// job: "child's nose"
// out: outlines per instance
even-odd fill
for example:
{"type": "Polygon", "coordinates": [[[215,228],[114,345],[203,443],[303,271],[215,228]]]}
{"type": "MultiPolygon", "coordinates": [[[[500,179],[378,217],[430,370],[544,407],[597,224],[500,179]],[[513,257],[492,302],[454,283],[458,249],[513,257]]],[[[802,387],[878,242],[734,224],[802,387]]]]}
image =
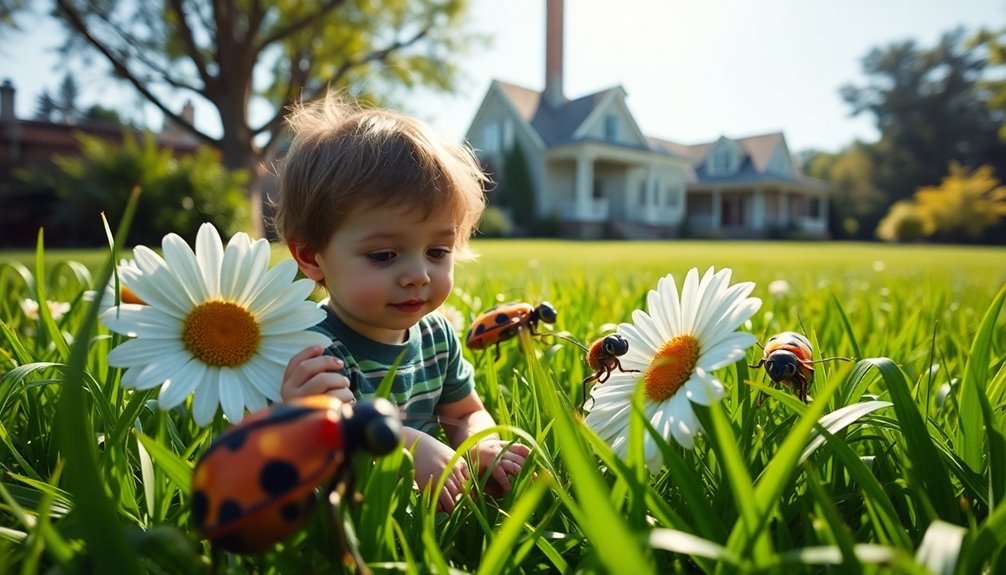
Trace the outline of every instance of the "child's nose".
{"type": "Polygon", "coordinates": [[[430,276],[426,265],[422,262],[416,262],[408,266],[401,277],[401,282],[403,287],[420,286],[424,286],[430,282],[430,276]]]}

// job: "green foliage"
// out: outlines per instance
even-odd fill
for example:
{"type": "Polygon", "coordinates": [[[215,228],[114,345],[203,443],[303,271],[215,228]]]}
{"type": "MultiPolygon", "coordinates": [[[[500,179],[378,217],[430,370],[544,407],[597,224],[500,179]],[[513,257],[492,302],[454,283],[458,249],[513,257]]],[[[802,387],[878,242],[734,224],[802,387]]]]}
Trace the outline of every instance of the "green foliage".
{"type": "Polygon", "coordinates": [[[925,187],[917,190],[913,201],[896,202],[877,229],[877,236],[887,241],[912,241],[922,237],[935,236],[948,240],[978,239],[989,229],[998,226],[1006,215],[1006,186],[1001,185],[989,166],[982,166],[970,172],[954,162],[950,167],[950,172],[939,187],[925,187]]]}
{"type": "MultiPolygon", "coordinates": [[[[747,366],[762,354],[754,347],[742,361],[715,372],[727,388],[722,402],[699,412],[706,431],[692,451],[658,440],[667,466],[650,476],[641,457],[641,438],[656,431],[629,405],[631,456],[623,461],[577,417],[582,380],[589,373],[580,348],[556,337],[523,337],[503,344],[498,362],[491,352],[463,351],[475,367],[477,390],[500,425],[493,431],[533,446],[532,455],[510,494],[493,500],[476,483],[451,515],[433,513],[435,498],[412,490],[412,457],[401,450],[376,461],[354,461],[360,499],[344,505],[338,517],[354,527],[361,555],[374,571],[511,573],[578,572],[735,573],[998,573],[1006,569],[1006,506],[1002,505],[1006,457],[1001,434],[1006,418],[1006,318],[1001,314],[1006,296],[1003,249],[842,243],[702,242],[574,242],[477,239],[472,245],[482,257],[458,267],[455,290],[448,302],[469,320],[497,301],[551,301],[560,313],[554,329],[586,343],[629,320],[662,275],[710,265],[733,267],[735,281],[753,281],[764,306],[745,328],[764,342],[773,333],[793,329],[807,334],[818,357],[856,357],[857,361],[816,364],[809,406],[747,366]],[[785,278],[790,291],[770,293],[768,283],[785,278]],[[755,405],[762,390],[770,399],[755,405]]],[[[106,355],[119,339],[96,324],[82,292],[102,286],[111,269],[70,264],[40,247],[24,264],[3,258],[0,269],[0,564],[4,572],[94,572],[138,562],[143,572],[198,573],[210,570],[212,551],[189,526],[191,463],[223,428],[223,421],[199,430],[182,409],[163,412],[156,407],[156,391],[123,391],[106,355]],[[25,297],[71,303],[69,312],[30,317],[18,303],[25,297]]],[[[221,553],[216,563],[218,573],[344,572],[326,497],[321,493],[308,526],[257,558],[221,553]]],[[[122,255],[106,253],[105,265],[122,255]]]]}
{"type": "Polygon", "coordinates": [[[908,201],[899,201],[893,205],[877,227],[876,234],[879,239],[890,242],[912,242],[931,235],[931,227],[928,225],[928,221],[915,203],[908,201]]]}
{"type": "Polygon", "coordinates": [[[191,5],[185,2],[154,3],[117,0],[97,3],[81,0],[61,0],[55,14],[70,34],[62,50],[71,58],[101,57],[130,90],[140,85],[139,94],[167,113],[182,128],[219,147],[224,165],[231,169],[248,169],[252,179],[258,177],[254,167],[273,153],[283,138],[283,118],[291,103],[317,98],[330,88],[369,102],[394,102],[397,90],[422,86],[450,90],[457,73],[456,59],[476,37],[464,32],[468,0],[383,1],[351,0],[340,2],[317,0],[191,5]],[[199,97],[217,112],[222,135],[211,135],[171,114],[175,96],[199,97]],[[267,112],[261,124],[255,125],[249,115],[249,98],[267,112]]]}
{"type": "Polygon", "coordinates": [[[488,206],[483,213],[482,218],[478,226],[478,230],[479,234],[489,237],[509,237],[513,232],[514,225],[507,213],[497,206],[488,206]]]}
{"type": "Polygon", "coordinates": [[[513,145],[504,157],[503,178],[498,193],[504,196],[513,216],[514,223],[521,227],[525,233],[533,227],[536,221],[535,192],[523,150],[518,141],[514,141],[513,145]]]}
{"type": "Polygon", "coordinates": [[[58,172],[40,170],[23,174],[29,182],[54,189],[59,201],[49,219],[50,234],[66,242],[94,245],[104,243],[105,239],[98,222],[101,213],[114,222],[120,221],[125,206],[134,189],[142,190],[136,218],[141,224],[131,228],[129,243],[159,244],[165,234],[172,232],[193,238],[200,224],[207,221],[213,222],[223,233],[229,235],[247,226],[247,204],[241,191],[246,178],[243,172],[230,173],[220,165],[215,154],[209,148],[202,148],[192,155],[176,159],[169,149],[159,147],[150,133],[145,133],[140,141],[132,132],[124,131],[122,146],[110,145],[106,139],[81,133],[77,136],[81,149],[81,156],[58,156],[53,159],[58,172]]]}
{"type": "Polygon", "coordinates": [[[1001,140],[1006,141],[1006,81],[1001,72],[1006,68],[1006,26],[997,32],[982,29],[971,41],[971,47],[987,50],[987,59],[989,67],[996,69],[1001,73],[982,80],[981,85],[989,95],[987,104],[994,117],[999,123],[999,136],[1001,140]]]}
{"type": "Polygon", "coordinates": [[[949,168],[949,173],[938,187],[924,187],[916,192],[915,199],[919,210],[931,224],[933,233],[952,239],[966,238],[977,239],[988,229],[997,226],[1006,215],[1006,189],[995,176],[991,166],[981,166],[970,172],[954,161],[949,168]]]}
{"type": "Polygon", "coordinates": [[[919,188],[939,185],[949,164],[955,161],[967,166],[989,165],[1001,178],[1006,171],[1006,140],[1000,142],[997,133],[1006,118],[1003,107],[997,103],[1001,64],[996,62],[998,41],[988,34],[966,43],[963,29],[947,33],[932,47],[919,46],[912,40],[872,49],[862,60],[863,71],[868,80],[861,85],[846,85],[840,91],[855,115],[866,113],[874,118],[881,140],[871,143],[854,143],[836,155],[823,155],[809,161],[808,174],[836,183],[841,201],[836,202],[838,226],[833,232],[855,229],[855,237],[870,238],[883,215],[898,201],[909,200],[919,188]]]}

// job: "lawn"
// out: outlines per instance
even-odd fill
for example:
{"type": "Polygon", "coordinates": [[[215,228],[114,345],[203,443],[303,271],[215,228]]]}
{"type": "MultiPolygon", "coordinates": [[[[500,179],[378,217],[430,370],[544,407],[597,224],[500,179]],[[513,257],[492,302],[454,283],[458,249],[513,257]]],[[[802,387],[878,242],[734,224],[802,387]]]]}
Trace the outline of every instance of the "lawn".
{"type": "MultiPolygon", "coordinates": [[[[356,528],[352,546],[374,571],[720,573],[838,572],[847,573],[994,573],[1006,570],[1006,438],[1006,320],[1000,312],[1006,292],[1006,252],[1004,248],[838,243],[670,241],[660,242],[583,242],[527,240],[475,240],[476,260],[458,265],[451,305],[460,332],[485,308],[502,301],[551,302],[559,312],[556,323],[540,329],[567,337],[520,337],[501,345],[501,355],[463,350],[476,369],[476,387],[499,424],[500,435],[532,445],[534,454],[509,495],[494,500],[476,486],[451,515],[434,512],[434,498],[411,489],[411,456],[401,452],[353,465],[362,498],[342,507],[334,523],[324,495],[304,528],[259,556],[219,554],[192,529],[190,487],[193,462],[228,424],[219,415],[209,427],[198,427],[184,409],[158,410],[157,390],[129,391],[119,385],[122,372],[108,365],[107,353],[120,339],[100,326],[90,329],[82,294],[99,274],[106,252],[46,250],[44,281],[34,282],[35,252],[0,252],[0,494],[0,572],[84,572],[132,565],[145,572],[197,573],[214,566],[221,573],[340,572],[345,568],[333,528],[344,523],[356,528]],[[762,306],[740,328],[763,344],[776,332],[806,333],[816,357],[849,357],[816,365],[808,405],[754,367],[763,351],[752,345],[741,360],[714,371],[725,388],[721,401],[694,408],[704,430],[691,449],[680,446],[629,408],[624,415],[630,434],[623,458],[580,417],[581,382],[590,372],[579,347],[636,319],[660,277],[670,273],[681,287],[688,269],[732,268],[731,283],[752,282],[762,306]],[[38,296],[40,286],[46,298],[74,304],[57,322],[29,318],[18,303],[38,296]],[[656,444],[664,463],[653,471],[644,462],[644,442],[656,444]]],[[[273,246],[273,261],[288,257],[283,246],[273,246]]]]}

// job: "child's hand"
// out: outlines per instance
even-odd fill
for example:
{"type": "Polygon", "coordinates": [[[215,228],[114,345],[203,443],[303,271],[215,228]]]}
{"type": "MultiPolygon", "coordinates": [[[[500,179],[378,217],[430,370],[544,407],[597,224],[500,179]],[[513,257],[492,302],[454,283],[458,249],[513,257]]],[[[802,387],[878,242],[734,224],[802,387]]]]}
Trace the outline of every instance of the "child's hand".
{"type": "Polygon", "coordinates": [[[492,496],[498,496],[508,493],[512,487],[509,476],[517,476],[521,470],[527,457],[530,453],[530,448],[522,444],[505,442],[493,436],[480,442],[469,450],[469,456],[478,467],[480,475],[487,470],[490,472],[490,480],[486,485],[486,493],[492,496]]]}
{"type": "Polygon", "coordinates": [[[355,399],[351,390],[349,379],[337,371],[343,368],[343,360],[331,356],[323,355],[323,348],[315,346],[307,348],[293,357],[288,364],[284,373],[281,389],[281,397],[283,401],[319,394],[326,394],[347,403],[354,403],[355,399]]]}
{"type": "MultiPolygon", "coordinates": [[[[434,486],[451,459],[454,455],[455,451],[435,438],[421,431],[415,431],[416,437],[414,445],[414,456],[416,480],[421,490],[429,486],[434,486]]],[[[467,465],[461,457],[454,464],[444,486],[439,495],[437,509],[441,511],[452,512],[458,499],[465,488],[465,484],[470,478],[467,465]]]]}

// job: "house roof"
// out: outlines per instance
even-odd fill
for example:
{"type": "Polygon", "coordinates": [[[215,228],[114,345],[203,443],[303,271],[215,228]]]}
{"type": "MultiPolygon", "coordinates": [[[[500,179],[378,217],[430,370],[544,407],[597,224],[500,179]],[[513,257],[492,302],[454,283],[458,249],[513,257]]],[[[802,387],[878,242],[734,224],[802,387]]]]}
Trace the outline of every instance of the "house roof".
{"type": "Polygon", "coordinates": [[[497,80],[493,81],[509,100],[521,117],[537,132],[548,147],[554,147],[574,141],[573,135],[598,105],[613,91],[621,90],[620,86],[611,87],[573,100],[565,98],[561,107],[553,108],[544,104],[541,93],[531,89],[497,80]]]}
{"type": "MultiPolygon", "coordinates": [[[[744,154],[740,168],[732,175],[716,177],[707,175],[702,167],[715,142],[687,145],[660,138],[646,136],[646,143],[651,151],[687,159],[692,169],[689,178],[692,182],[711,183],[756,182],[761,181],[785,181],[804,184],[812,182],[798,171],[794,176],[768,173],[767,169],[773,153],[779,145],[784,143],[784,135],[781,131],[728,139],[740,147],[744,154]]],[[[576,131],[601,102],[613,92],[623,90],[620,86],[611,87],[573,100],[565,98],[561,106],[555,109],[545,104],[541,92],[528,88],[494,79],[495,84],[509,101],[518,114],[541,138],[547,147],[554,147],[572,142],[576,131]]]]}
{"type": "MultiPolygon", "coordinates": [[[[739,138],[728,138],[733,142],[740,146],[757,172],[764,172],[774,150],[784,140],[784,136],[780,131],[764,134],[739,138]]],[[[698,168],[705,160],[714,142],[687,145],[650,137],[649,139],[651,146],[665,149],[690,160],[694,169],[698,168]]]]}

